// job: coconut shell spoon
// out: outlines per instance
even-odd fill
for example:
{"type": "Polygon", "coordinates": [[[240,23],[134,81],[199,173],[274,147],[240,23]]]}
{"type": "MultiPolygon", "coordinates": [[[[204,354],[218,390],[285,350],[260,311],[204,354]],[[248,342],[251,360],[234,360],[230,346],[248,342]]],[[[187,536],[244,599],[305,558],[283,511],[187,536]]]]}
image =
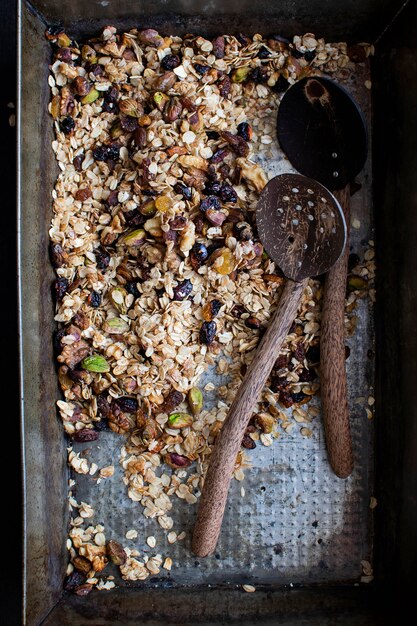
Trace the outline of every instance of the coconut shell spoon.
{"type": "MultiPolygon", "coordinates": [[[[303,174],[314,178],[331,190],[337,190],[336,195],[342,207],[349,229],[350,215],[350,195],[349,184],[363,167],[367,154],[367,135],[365,122],[362,113],[348,92],[330,79],[320,77],[304,78],[288,89],[280,103],[277,128],[279,143],[294,167],[303,174]]],[[[321,398],[327,451],[330,465],[339,478],[347,478],[353,470],[353,458],[348,409],[345,358],[345,335],[344,331],[345,301],[349,244],[347,239],[345,253],[327,274],[324,288],[321,326],[320,355],[321,398]]]]}
{"type": "Polygon", "coordinates": [[[326,188],[316,181],[297,174],[284,174],[271,179],[263,190],[258,202],[256,218],[259,235],[267,253],[279,266],[288,280],[283,290],[279,303],[233,402],[223,427],[217,437],[206,475],[193,536],[192,549],[199,556],[206,556],[214,551],[219,537],[232,475],[244,433],[282,345],[295,318],[308,278],[328,271],[341,255],[344,249],[346,237],[346,225],[340,205],[334,197],[326,188]]]}

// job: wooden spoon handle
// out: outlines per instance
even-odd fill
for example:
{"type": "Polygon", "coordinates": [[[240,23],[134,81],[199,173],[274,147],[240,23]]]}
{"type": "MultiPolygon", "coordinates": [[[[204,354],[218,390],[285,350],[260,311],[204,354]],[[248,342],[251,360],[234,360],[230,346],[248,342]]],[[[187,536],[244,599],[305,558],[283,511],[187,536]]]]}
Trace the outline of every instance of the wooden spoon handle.
{"type": "Polygon", "coordinates": [[[350,197],[349,186],[335,194],[341,205],[344,213],[347,225],[347,238],[345,252],[327,274],[324,289],[321,326],[320,355],[321,396],[326,442],[329,462],[336,475],[341,478],[347,478],[353,470],[353,459],[348,409],[345,358],[345,330],[344,326],[346,285],[349,251],[349,239],[350,197]]]}
{"type": "Polygon", "coordinates": [[[277,309],[249,367],[214,446],[205,480],[193,536],[192,547],[194,553],[202,557],[211,554],[215,549],[220,532],[230,484],[242,439],[260,394],[268,378],[283,342],[296,315],[301,298],[308,279],[298,283],[289,280],[285,286],[277,309]]]}

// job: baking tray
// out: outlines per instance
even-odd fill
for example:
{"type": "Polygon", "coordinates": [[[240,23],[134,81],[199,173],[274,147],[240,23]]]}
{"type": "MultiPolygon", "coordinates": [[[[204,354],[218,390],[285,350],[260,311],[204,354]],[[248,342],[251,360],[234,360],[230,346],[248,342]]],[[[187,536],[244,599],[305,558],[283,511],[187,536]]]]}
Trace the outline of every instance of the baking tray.
{"type": "MultiPolygon", "coordinates": [[[[407,482],[401,479],[402,464],[389,474],[385,459],[413,463],[412,449],[401,455],[401,438],[406,437],[410,411],[406,415],[403,391],[412,388],[411,371],[404,380],[398,356],[398,330],[385,308],[377,305],[377,416],[382,422],[377,435],[381,471],[374,488],[372,427],[362,406],[352,400],[369,395],[373,380],[372,360],[366,354],[374,349],[371,311],[364,300],[359,306],[359,327],[351,342],[349,389],[356,466],[354,475],[346,482],[334,478],[327,467],[322,430],[316,423],[311,441],[290,435],[270,448],[259,448],[250,456],[254,467],[246,472],[244,500],[240,495],[240,485],[234,483],[217,555],[201,561],[190,556],[189,543],[177,545],[171,578],[132,585],[80,598],[61,592],[68,556],[64,545],[68,529],[66,443],[55,407],[58,392],[52,354],[53,306],[49,288],[54,275],[48,261],[48,227],[51,215],[51,191],[58,171],[51,151],[52,123],[46,112],[49,95],[47,80],[50,49],[43,35],[45,25],[61,21],[73,36],[94,32],[109,23],[123,27],[156,25],[162,32],[280,32],[287,35],[312,31],[331,39],[375,40],[396,13],[401,2],[362,2],[360,13],[351,14],[352,2],[283,2],[278,8],[267,2],[257,3],[256,12],[249,2],[176,3],[155,2],[150,6],[125,1],[73,2],[67,8],[46,0],[33,3],[19,3],[19,164],[18,173],[22,422],[25,517],[24,522],[24,624],[124,624],[195,623],[358,624],[377,623],[374,595],[389,578],[390,569],[398,555],[403,568],[411,567],[409,554],[398,529],[408,529],[412,538],[416,511],[411,500],[411,518],[389,507],[407,496],[407,482]],[[371,494],[380,502],[380,540],[376,534],[376,585],[360,585],[361,561],[371,559],[373,516],[368,504],[371,494]],[[244,594],[238,584],[255,583],[256,594],[244,594]],[[393,425],[393,409],[403,419],[393,425]],[[389,540],[389,550],[377,550],[389,540]]],[[[384,204],[376,246],[386,246],[397,263],[395,278],[386,254],[381,255],[380,297],[389,296],[390,307],[401,318],[400,338],[413,363],[411,326],[412,296],[400,287],[401,270],[409,281],[416,281],[404,242],[410,246],[415,232],[411,206],[396,188],[394,176],[404,175],[411,189],[416,183],[407,171],[412,160],[401,159],[401,173],[379,145],[376,126],[377,164],[374,178],[385,183],[375,187],[377,200],[384,204]],[[401,229],[402,238],[396,237],[396,227],[401,229]],[[396,219],[401,209],[402,221],[396,219]]],[[[122,538],[127,529],[142,525],[143,536],[157,533],[154,521],[144,519],[136,504],[128,500],[120,481],[102,482],[99,490],[77,476],[77,499],[91,502],[96,510],[95,522],[104,521],[107,535],[122,538]]],[[[370,236],[371,168],[370,158],[362,176],[362,190],[353,197],[353,215],[360,218],[361,229],[354,233],[353,245],[362,253],[370,236]]],[[[382,37],[381,56],[376,58],[375,120],[382,131],[389,111],[385,102],[387,85],[377,77],[390,68],[395,79],[399,70],[393,58],[390,38],[382,37]]],[[[109,448],[120,447],[120,439],[108,432],[102,440],[103,466],[110,461],[109,448]]],[[[179,506],[177,523],[190,530],[194,515],[179,506]]],[[[392,103],[400,110],[412,105],[404,94],[392,103]]],[[[369,100],[357,93],[369,117],[369,100]]]]}

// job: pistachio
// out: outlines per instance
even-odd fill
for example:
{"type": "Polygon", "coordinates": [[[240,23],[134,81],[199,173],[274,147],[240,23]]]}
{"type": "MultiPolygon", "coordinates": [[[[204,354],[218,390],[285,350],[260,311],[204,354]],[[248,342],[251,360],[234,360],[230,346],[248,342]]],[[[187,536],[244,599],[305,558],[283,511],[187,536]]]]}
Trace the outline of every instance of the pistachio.
{"type": "Polygon", "coordinates": [[[177,81],[177,77],[173,72],[167,71],[156,79],[152,87],[158,92],[165,92],[172,88],[177,81]]]}
{"type": "Polygon", "coordinates": [[[169,101],[169,97],[161,91],[156,91],[153,96],[153,99],[157,107],[161,112],[164,110],[165,106],[169,101]]]}
{"type": "Polygon", "coordinates": [[[236,83],[240,83],[244,82],[248,79],[251,72],[251,68],[248,66],[243,66],[245,67],[240,67],[233,70],[231,77],[232,82],[236,83]]]}
{"type": "Polygon", "coordinates": [[[165,455],[164,459],[167,464],[174,469],[189,467],[193,463],[188,457],[174,453],[169,453],[165,455]]]}
{"type": "Polygon", "coordinates": [[[352,275],[348,277],[347,286],[349,291],[363,290],[367,289],[368,284],[366,280],[363,278],[357,275],[352,275]]]}
{"type": "Polygon", "coordinates": [[[84,104],[90,104],[97,100],[100,95],[100,93],[94,88],[92,88],[87,95],[83,97],[81,101],[83,105],[84,104]]]}
{"type": "Polygon", "coordinates": [[[81,55],[83,60],[89,62],[87,63],[93,64],[97,62],[97,56],[96,52],[92,47],[88,45],[84,45],[81,50],[81,55]]]}
{"type": "Polygon", "coordinates": [[[257,425],[261,428],[264,433],[269,434],[272,432],[275,423],[275,419],[270,415],[263,413],[261,414],[257,414],[255,417],[255,421],[257,425]]]}
{"type": "Polygon", "coordinates": [[[143,107],[140,102],[131,98],[120,99],[118,103],[119,109],[122,113],[130,117],[140,118],[144,112],[143,107]]]}
{"type": "Polygon", "coordinates": [[[120,120],[116,120],[110,129],[110,133],[109,131],[110,136],[113,140],[117,139],[122,136],[124,132],[121,125],[120,120]]]}
{"type": "Polygon", "coordinates": [[[110,366],[106,360],[102,355],[98,354],[94,354],[84,358],[81,362],[82,368],[89,371],[101,373],[106,372],[110,370],[110,366]]]}
{"type": "Polygon", "coordinates": [[[201,411],[203,407],[203,395],[200,389],[196,387],[192,387],[188,392],[187,396],[187,400],[191,411],[194,416],[198,415],[201,411]]]}
{"type": "Polygon", "coordinates": [[[180,100],[176,97],[169,99],[164,109],[164,117],[165,121],[172,123],[178,119],[181,115],[183,108],[180,100]]]}
{"type": "Polygon", "coordinates": [[[121,237],[119,241],[124,244],[131,247],[138,247],[144,244],[146,240],[146,232],[142,229],[137,229],[121,237]]]}
{"type": "Polygon", "coordinates": [[[150,45],[154,45],[156,47],[160,47],[164,42],[163,38],[159,34],[156,30],[152,29],[146,29],[139,32],[139,39],[142,43],[150,45]]]}
{"type": "Polygon", "coordinates": [[[120,318],[115,317],[105,321],[102,326],[103,330],[110,334],[123,334],[129,330],[129,324],[124,320],[120,318]]]}
{"type": "Polygon", "coordinates": [[[177,412],[170,415],[168,419],[168,424],[170,428],[178,429],[190,426],[192,424],[193,420],[192,416],[191,416],[186,413],[177,412]]]}
{"type": "Polygon", "coordinates": [[[152,217],[156,212],[155,200],[153,198],[149,198],[146,200],[140,205],[139,210],[141,214],[148,217],[152,217]]]}
{"type": "Polygon", "coordinates": [[[123,287],[116,287],[111,290],[110,295],[111,300],[114,306],[119,310],[121,314],[127,314],[127,307],[125,303],[125,299],[128,293],[123,287]]]}
{"type": "Polygon", "coordinates": [[[107,554],[112,563],[119,566],[125,564],[127,559],[127,555],[124,549],[121,544],[113,540],[109,540],[107,544],[107,554]]]}
{"type": "Polygon", "coordinates": [[[146,424],[142,432],[142,440],[144,444],[148,446],[149,444],[157,438],[160,433],[157,422],[153,418],[149,418],[146,422],[146,424]]]}

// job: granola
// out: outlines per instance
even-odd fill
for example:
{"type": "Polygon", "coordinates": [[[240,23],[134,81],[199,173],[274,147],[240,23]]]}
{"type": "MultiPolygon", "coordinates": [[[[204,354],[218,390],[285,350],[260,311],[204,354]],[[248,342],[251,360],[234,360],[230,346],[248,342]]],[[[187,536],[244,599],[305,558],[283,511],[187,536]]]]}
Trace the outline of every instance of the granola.
{"type": "MultiPolygon", "coordinates": [[[[51,259],[56,271],[56,344],[59,380],[64,398],[57,403],[66,434],[75,441],[95,441],[105,427],[121,435],[121,463],[128,497],[142,505],[144,516],[156,519],[172,544],[186,535],[172,530],[173,495],[195,505],[202,485],[212,446],[263,332],[277,304],[285,279],[264,251],[256,232],[255,212],[257,200],[270,175],[259,163],[271,157],[276,113],[283,90],[303,76],[325,73],[346,79],[359,56],[362,62],[372,51],[371,45],[354,46],[351,57],[346,43],[330,44],[309,33],[292,41],[279,37],[223,36],[210,40],[197,36],[163,36],[151,29],[119,33],[109,25],[98,37],[79,45],[62,32],[46,31],[55,48],[49,81],[52,94],[49,110],[54,120],[56,136],[53,147],[60,170],[53,193],[53,218],[50,230],[51,259]],[[208,367],[228,376],[229,382],[219,388],[217,406],[204,409],[204,394],[198,383],[208,367]]],[[[301,436],[310,437],[318,408],[309,404],[320,388],[317,378],[321,283],[311,279],[296,318],[242,442],[244,449],[272,445],[274,439],[298,425],[301,436]]],[[[142,580],[172,567],[172,558],[159,555],[138,560],[139,552],[105,539],[103,526],[80,528],[94,514],[90,505],[70,499],[70,506],[78,512],[71,522],[67,587],[83,595],[95,588],[112,589],[112,578],[95,578],[113,559],[125,580],[142,580]]],[[[364,261],[352,267],[348,283],[346,330],[354,332],[356,300],[371,291],[374,268],[372,241],[364,261]]],[[[75,472],[94,475],[99,468],[70,447],[68,461],[75,472]]],[[[241,452],[236,460],[235,479],[242,481],[249,454],[241,452]]],[[[99,470],[99,477],[115,480],[113,463],[99,470]]],[[[134,528],[125,535],[128,540],[138,537],[134,528]]],[[[157,540],[150,535],[147,545],[154,547],[157,540]]],[[[245,592],[256,588],[244,584],[245,592]]]]}

